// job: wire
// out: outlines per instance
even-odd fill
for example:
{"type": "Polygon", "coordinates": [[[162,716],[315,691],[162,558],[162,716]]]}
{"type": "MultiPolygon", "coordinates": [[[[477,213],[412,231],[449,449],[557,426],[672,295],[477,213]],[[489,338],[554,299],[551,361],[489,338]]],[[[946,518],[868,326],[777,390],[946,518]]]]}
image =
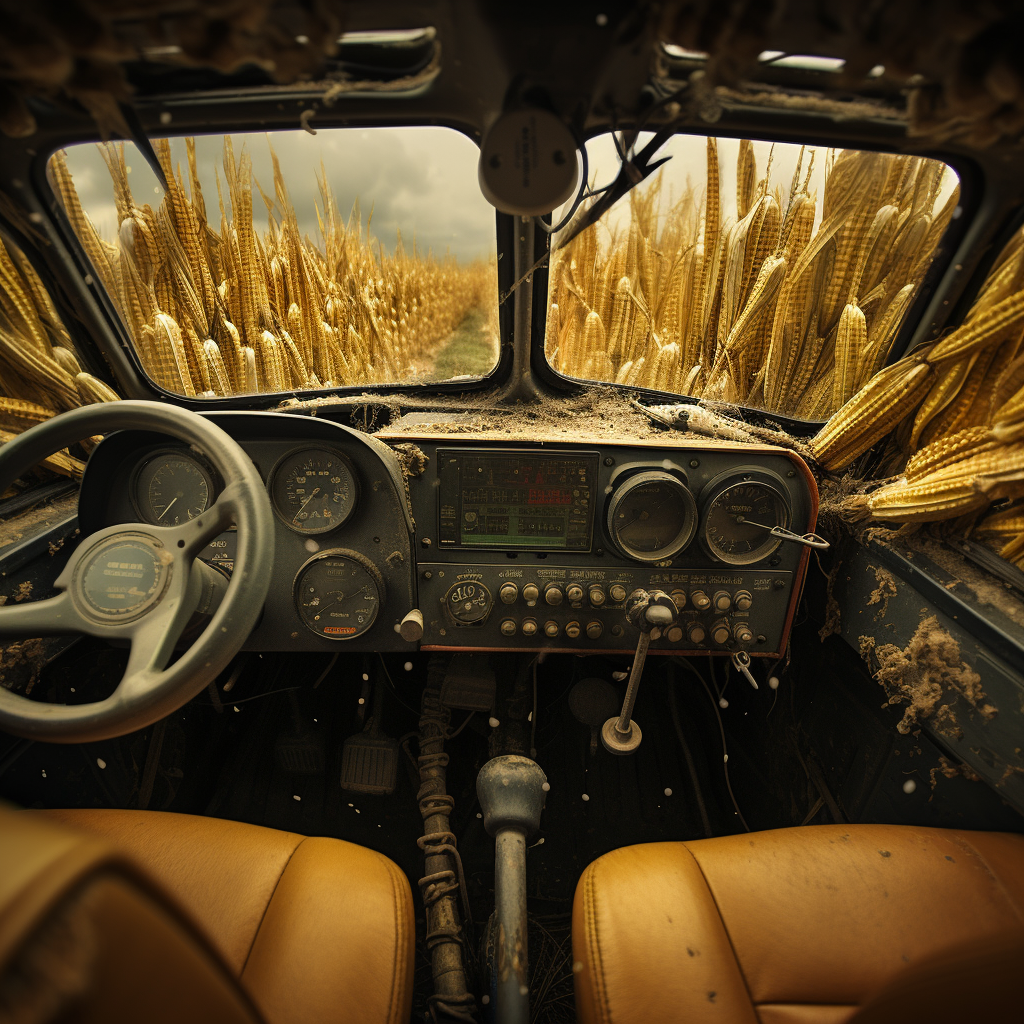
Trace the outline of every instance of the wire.
{"type": "MultiPolygon", "coordinates": [[[[272,690],[249,697],[236,700],[229,700],[223,701],[224,706],[230,705],[232,706],[264,698],[273,695],[303,689],[299,686],[293,686],[284,688],[272,690]]],[[[210,706],[216,706],[211,702],[203,702],[210,706]]]]}
{"type": "Polygon", "coordinates": [[[719,728],[723,752],[723,769],[726,786],[736,814],[742,824],[745,831],[750,832],[751,830],[740,810],[731,785],[728,764],[728,753],[726,739],[719,706],[702,674],[685,659],[679,658],[673,658],[674,663],[681,664],[694,674],[701,684],[711,702],[719,728]]]}
{"type": "Polygon", "coordinates": [[[686,741],[681,725],[675,684],[677,680],[674,673],[670,673],[670,681],[673,685],[669,689],[669,700],[672,719],[676,734],[683,751],[705,833],[708,838],[713,837],[713,833],[704,801],[691,751],[686,741]]]}
{"type": "Polygon", "coordinates": [[[327,676],[337,661],[340,653],[335,653],[330,659],[325,669],[313,684],[313,689],[317,689],[327,676]]]}
{"type": "Polygon", "coordinates": [[[399,695],[388,670],[382,654],[377,652],[390,690],[395,699],[418,718],[421,713],[410,705],[399,695]]]}
{"type": "Polygon", "coordinates": [[[588,196],[589,160],[586,145],[577,139],[577,150],[580,155],[582,166],[580,187],[574,200],[569,210],[556,226],[544,223],[543,218],[536,218],[537,225],[547,234],[552,235],[563,229],[572,219],[583,200],[588,196]]]}
{"type": "Polygon", "coordinates": [[[476,711],[470,711],[469,713],[462,723],[453,731],[447,733],[445,738],[449,740],[459,735],[469,723],[476,713],[476,711]]]}

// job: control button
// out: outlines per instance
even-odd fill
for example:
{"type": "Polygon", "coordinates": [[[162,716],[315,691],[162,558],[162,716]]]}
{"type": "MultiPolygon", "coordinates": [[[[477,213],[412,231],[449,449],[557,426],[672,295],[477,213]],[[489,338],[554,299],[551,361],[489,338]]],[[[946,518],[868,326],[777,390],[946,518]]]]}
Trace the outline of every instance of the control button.
{"type": "Polygon", "coordinates": [[[582,586],[576,584],[572,584],[567,587],[565,594],[570,603],[578,603],[583,601],[584,593],[582,586]]]}
{"type": "Polygon", "coordinates": [[[605,603],[606,597],[605,593],[602,587],[594,585],[590,587],[589,594],[589,601],[592,606],[599,607],[605,603]]]}
{"type": "Polygon", "coordinates": [[[714,594],[712,603],[713,607],[716,612],[728,612],[732,606],[732,596],[729,592],[723,591],[718,591],[714,594]]]}
{"type": "Polygon", "coordinates": [[[578,621],[573,620],[568,623],[565,628],[565,632],[566,636],[572,639],[575,639],[579,637],[581,633],[581,627],[578,621]]]}
{"type": "Polygon", "coordinates": [[[681,627],[676,624],[668,629],[666,636],[669,641],[673,643],[677,643],[683,639],[683,631],[681,627]]]}
{"type": "Polygon", "coordinates": [[[692,606],[699,611],[705,611],[711,607],[711,603],[710,599],[704,591],[700,590],[695,590],[690,595],[690,602],[692,606]]]}
{"type": "Polygon", "coordinates": [[[716,644],[724,646],[732,639],[732,633],[728,621],[724,620],[719,620],[711,626],[711,637],[716,644]]]}
{"type": "Polygon", "coordinates": [[[514,604],[518,597],[518,586],[514,583],[509,582],[502,584],[499,590],[499,597],[503,604],[514,604]]]}
{"type": "Polygon", "coordinates": [[[737,642],[741,644],[748,644],[753,641],[754,636],[748,624],[742,622],[736,624],[733,634],[737,642]]]}
{"type": "Polygon", "coordinates": [[[694,644],[702,644],[706,638],[706,632],[704,626],[698,622],[692,622],[687,629],[687,636],[690,642],[694,644]]]}
{"type": "Polygon", "coordinates": [[[750,592],[741,590],[736,592],[733,601],[735,608],[740,611],[745,611],[749,610],[752,604],[752,596],[750,592]]]}
{"type": "Polygon", "coordinates": [[[686,593],[681,590],[678,589],[671,591],[670,596],[678,611],[685,608],[687,600],[686,593]]]}
{"type": "Polygon", "coordinates": [[[539,598],[539,588],[534,584],[527,584],[523,589],[523,597],[529,606],[533,606],[539,598]]]}
{"type": "Polygon", "coordinates": [[[619,604],[625,600],[627,593],[625,587],[620,584],[613,584],[609,590],[609,595],[612,601],[619,604]]]}
{"type": "Polygon", "coordinates": [[[594,620],[589,622],[586,627],[586,633],[588,638],[592,640],[598,640],[603,634],[604,629],[603,625],[600,621],[594,620]]]}
{"type": "Polygon", "coordinates": [[[500,625],[500,630],[503,635],[508,636],[514,636],[517,631],[517,625],[514,619],[504,619],[500,625]]]}
{"type": "Polygon", "coordinates": [[[545,602],[550,606],[557,606],[563,603],[563,593],[559,585],[555,584],[549,584],[545,589],[544,594],[545,602]]]}
{"type": "Polygon", "coordinates": [[[559,632],[559,627],[558,623],[552,620],[548,620],[544,626],[544,631],[547,636],[553,638],[558,636],[559,632]]]}
{"type": "Polygon", "coordinates": [[[457,626],[481,624],[488,616],[492,606],[493,599],[487,587],[477,581],[452,584],[444,598],[445,610],[450,620],[457,626]]]}
{"type": "Polygon", "coordinates": [[[538,630],[538,624],[536,620],[532,618],[528,618],[523,621],[521,629],[523,634],[526,636],[532,636],[536,634],[538,630]]]}

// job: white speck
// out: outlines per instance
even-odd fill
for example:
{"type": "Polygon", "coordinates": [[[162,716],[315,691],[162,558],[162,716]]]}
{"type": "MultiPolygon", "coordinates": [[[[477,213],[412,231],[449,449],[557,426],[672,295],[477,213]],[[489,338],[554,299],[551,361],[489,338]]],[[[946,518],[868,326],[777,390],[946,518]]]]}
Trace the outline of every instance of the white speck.
{"type": "Polygon", "coordinates": [[[107,765],[105,761],[101,758],[97,758],[97,764],[100,769],[105,769],[107,765]]]}
{"type": "Polygon", "coordinates": [[[580,973],[583,969],[583,963],[579,961],[575,961],[573,964],[572,969],[574,973],[580,973]]]}
{"type": "Polygon", "coordinates": [[[233,706],[233,710],[236,712],[239,712],[240,710],[237,706],[233,706]]]}
{"type": "Polygon", "coordinates": [[[723,697],[719,699],[719,704],[720,708],[724,709],[728,707],[729,703],[727,699],[723,697]]]}
{"type": "Polygon", "coordinates": [[[75,693],[76,691],[74,687],[71,687],[70,690],[71,693],[75,693]]]}
{"type": "Polygon", "coordinates": [[[299,45],[305,46],[309,44],[309,37],[303,34],[295,36],[295,42],[299,45]]]}
{"type": "Polygon", "coordinates": [[[596,24],[600,27],[605,27],[608,23],[608,16],[603,13],[599,13],[596,17],[596,24]]]}
{"type": "Polygon", "coordinates": [[[413,669],[413,663],[410,661],[405,662],[403,667],[406,672],[411,672],[413,669]]]}
{"type": "MultiPolygon", "coordinates": [[[[320,549],[319,544],[311,538],[309,538],[304,542],[304,546],[307,551],[311,553],[317,553],[320,549]]],[[[365,674],[363,678],[366,678],[365,674]]]]}
{"type": "Polygon", "coordinates": [[[317,723],[318,720],[315,717],[313,720],[314,723],[317,723]]]}
{"type": "Polygon", "coordinates": [[[528,721],[531,722],[533,717],[533,712],[531,711],[528,715],[528,721]]]}
{"type": "Polygon", "coordinates": [[[365,699],[361,697],[357,700],[359,705],[364,705],[365,703],[365,699]]]}
{"type": "Polygon", "coordinates": [[[483,1005],[488,1005],[490,1001],[490,996],[486,994],[481,996],[481,1001],[483,1005]]]}
{"type": "Polygon", "coordinates": [[[500,721],[496,718],[492,716],[488,718],[488,723],[491,728],[496,728],[500,725],[500,721]]]}
{"type": "Polygon", "coordinates": [[[83,279],[84,283],[88,286],[90,286],[94,283],[94,279],[91,274],[86,274],[83,279]]]}
{"type": "Polygon", "coordinates": [[[361,812],[361,810],[357,808],[354,808],[355,812],[355,813],[360,814],[361,812]]]}
{"type": "Polygon", "coordinates": [[[904,782],[903,787],[903,792],[909,795],[915,792],[917,787],[917,782],[913,779],[909,779],[904,782]]]}
{"type": "Polygon", "coordinates": [[[529,988],[525,985],[521,985],[519,988],[519,992],[521,996],[527,996],[529,992],[529,988]]]}
{"type": "Polygon", "coordinates": [[[545,843],[545,839],[546,838],[542,837],[534,844],[532,845],[537,846],[542,845],[545,843]]]}
{"type": "Polygon", "coordinates": [[[963,212],[963,207],[957,206],[954,210],[952,214],[952,219],[959,219],[963,212]]]}
{"type": "Polygon", "coordinates": [[[674,794],[671,788],[666,787],[664,790],[664,794],[666,797],[670,797],[674,794]]]}
{"type": "Polygon", "coordinates": [[[769,688],[773,690],[777,690],[780,684],[780,681],[778,677],[773,675],[774,676],[769,677],[768,682],[769,688]]]}
{"type": "Polygon", "coordinates": [[[584,793],[583,795],[582,793],[582,800],[587,803],[590,799],[590,798],[588,794],[584,793]]]}
{"type": "Polygon", "coordinates": [[[293,800],[297,801],[301,801],[301,796],[296,794],[293,795],[293,800]]]}
{"type": "Polygon", "coordinates": [[[351,808],[355,807],[354,806],[354,804],[352,803],[348,803],[347,806],[351,808]]]}
{"type": "Polygon", "coordinates": [[[727,752],[723,757],[723,763],[728,763],[729,758],[727,752]]]}
{"type": "Polygon", "coordinates": [[[172,120],[172,116],[171,112],[167,111],[163,111],[160,115],[160,123],[164,125],[170,124],[172,120]]]}
{"type": "Polygon", "coordinates": [[[34,211],[29,214],[29,220],[34,223],[42,223],[43,219],[42,214],[37,211],[34,211]]]}
{"type": "Polygon", "coordinates": [[[613,671],[612,676],[613,680],[617,681],[621,681],[627,678],[628,673],[624,671],[613,671]]]}
{"type": "Polygon", "coordinates": [[[482,818],[482,814],[481,812],[477,812],[476,816],[478,819],[482,818]]]}
{"type": "Polygon", "coordinates": [[[542,791],[546,793],[550,791],[550,785],[546,780],[542,785],[542,791]]]}
{"type": "Polygon", "coordinates": [[[363,681],[367,681],[369,680],[369,676],[366,672],[362,674],[362,679],[363,681]]]}
{"type": "Polygon", "coordinates": [[[43,778],[45,778],[47,777],[46,770],[44,769],[42,769],[41,773],[43,778]]]}
{"type": "Polygon", "coordinates": [[[159,186],[155,186],[153,190],[155,195],[156,193],[158,196],[161,192],[161,188],[159,186]]]}

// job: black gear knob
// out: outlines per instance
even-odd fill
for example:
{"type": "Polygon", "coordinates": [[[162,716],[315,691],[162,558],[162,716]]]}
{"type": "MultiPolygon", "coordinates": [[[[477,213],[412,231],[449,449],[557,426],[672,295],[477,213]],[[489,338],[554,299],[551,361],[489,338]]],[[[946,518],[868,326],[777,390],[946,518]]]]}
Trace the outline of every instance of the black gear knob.
{"type": "Polygon", "coordinates": [[[490,760],[479,771],[476,784],[477,793],[483,815],[484,826],[489,835],[494,836],[503,829],[513,829],[529,835],[537,831],[546,796],[546,774],[532,759],[516,755],[503,755],[490,760]]]}

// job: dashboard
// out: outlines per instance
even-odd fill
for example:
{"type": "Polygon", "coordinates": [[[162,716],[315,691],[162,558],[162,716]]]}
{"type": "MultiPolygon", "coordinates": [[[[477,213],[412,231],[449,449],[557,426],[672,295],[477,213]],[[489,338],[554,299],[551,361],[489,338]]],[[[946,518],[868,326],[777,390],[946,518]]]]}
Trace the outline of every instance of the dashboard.
{"type": "MultiPolygon", "coordinates": [[[[673,615],[670,626],[655,631],[650,653],[781,655],[785,649],[810,551],[784,536],[812,532],[818,511],[815,481],[799,456],[785,449],[743,443],[685,440],[671,435],[639,445],[539,439],[509,441],[487,435],[368,435],[320,418],[276,413],[217,413],[209,416],[241,445],[261,473],[275,516],[274,570],[264,614],[244,647],[249,650],[402,650],[624,652],[634,650],[640,633],[627,614],[635,591],[655,592],[673,615]]],[[[104,439],[89,461],[80,496],[79,519],[84,533],[119,523],[179,524],[200,514],[214,502],[223,484],[203,454],[163,435],[127,430],[104,439]]],[[[235,534],[227,530],[199,555],[227,575],[233,568],[235,534]]]]}

